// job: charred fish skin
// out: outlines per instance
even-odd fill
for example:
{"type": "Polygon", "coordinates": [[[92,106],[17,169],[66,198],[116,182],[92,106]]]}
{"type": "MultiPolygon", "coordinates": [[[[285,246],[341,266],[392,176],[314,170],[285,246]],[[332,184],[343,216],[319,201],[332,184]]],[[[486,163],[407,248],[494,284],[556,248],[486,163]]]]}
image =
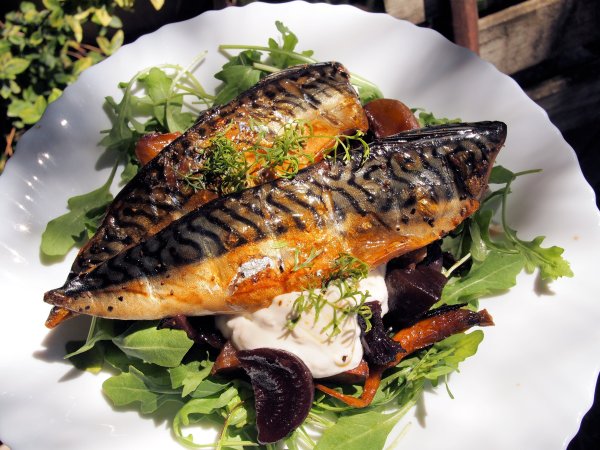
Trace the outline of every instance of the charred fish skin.
{"type": "Polygon", "coordinates": [[[318,283],[331,269],[331,262],[342,253],[350,253],[373,267],[401,254],[420,248],[445,235],[476,210],[494,160],[504,142],[507,128],[502,122],[481,122],[473,124],[448,125],[403,133],[371,143],[370,156],[365,159],[361,152],[354,152],[349,162],[327,159],[301,170],[293,180],[280,179],[215,200],[187,214],[144,242],[121,253],[45,296],[46,302],[76,311],[107,317],[131,319],[151,319],[178,314],[195,315],[253,310],[266,306],[275,295],[318,283]],[[294,271],[293,254],[299,248],[306,256],[312,247],[321,251],[310,268],[294,271]],[[240,278],[240,268],[249,262],[266,261],[256,272],[240,278]],[[289,245],[286,249],[272,244],[283,241],[289,245]]]}
{"type": "MultiPolygon", "coordinates": [[[[71,268],[68,281],[157,232],[173,220],[216,197],[215,193],[206,190],[196,191],[185,182],[185,174],[192,173],[204,163],[209,154],[211,138],[224,131],[243,148],[255,143],[259,124],[262,139],[267,146],[285,125],[295,120],[309,124],[316,135],[334,136],[368,130],[368,121],[357,94],[349,81],[349,73],[340,63],[327,62],[293,67],[268,76],[227,105],[214,107],[202,113],[194,126],[164,149],[160,154],[141,169],[135,178],[122,189],[109,208],[102,223],[96,233],[81,249],[71,268]]],[[[323,152],[331,143],[328,138],[311,138],[304,148],[304,152],[319,160],[323,152]]],[[[71,312],[54,307],[45,323],[50,329],[71,316],[71,312]]]]}
{"type": "MultiPolygon", "coordinates": [[[[366,129],[368,125],[366,117],[356,93],[350,84],[348,71],[339,63],[329,62],[298,66],[267,76],[256,85],[225,106],[217,106],[202,113],[194,126],[169,145],[155,158],[140,170],[137,176],[117,195],[96,235],[82,248],[71,269],[70,278],[88,270],[158,231],[167,224],[214,197],[204,191],[196,192],[185,181],[182,176],[202,166],[210,150],[207,145],[215,134],[228,128],[228,133],[232,134],[242,147],[253,144],[257,138],[256,124],[260,124],[262,139],[272,140],[281,130],[284,125],[296,120],[312,123],[321,131],[332,136],[366,129]]],[[[322,139],[318,145],[328,145],[322,139]]]]}

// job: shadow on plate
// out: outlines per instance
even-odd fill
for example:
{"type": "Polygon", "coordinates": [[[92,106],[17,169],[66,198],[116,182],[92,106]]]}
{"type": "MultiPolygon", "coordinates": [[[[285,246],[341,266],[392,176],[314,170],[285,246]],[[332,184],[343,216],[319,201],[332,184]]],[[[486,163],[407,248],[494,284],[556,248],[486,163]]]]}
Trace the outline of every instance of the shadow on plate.
{"type": "Polygon", "coordinates": [[[63,323],[59,326],[48,331],[48,333],[41,344],[44,349],[33,352],[33,357],[40,360],[51,363],[57,363],[72,364],[64,358],[67,353],[66,347],[68,342],[75,341],[84,341],[87,335],[89,329],[91,318],[90,316],[77,316],[63,323]]]}

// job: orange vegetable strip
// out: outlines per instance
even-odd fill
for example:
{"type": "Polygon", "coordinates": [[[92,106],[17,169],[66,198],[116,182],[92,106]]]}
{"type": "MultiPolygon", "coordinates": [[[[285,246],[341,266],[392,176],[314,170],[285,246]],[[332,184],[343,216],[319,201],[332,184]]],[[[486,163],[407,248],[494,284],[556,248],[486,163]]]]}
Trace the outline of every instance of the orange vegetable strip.
{"type": "Polygon", "coordinates": [[[370,369],[361,397],[355,397],[341,393],[321,384],[317,384],[316,388],[323,392],[336,398],[352,407],[363,408],[370,405],[379,387],[384,370],[397,365],[405,357],[416,351],[440,341],[454,334],[465,331],[473,326],[488,326],[493,325],[493,321],[487,310],[476,312],[464,309],[457,309],[447,311],[420,321],[410,327],[400,331],[392,338],[399,343],[405,351],[397,354],[395,360],[385,366],[376,366],[370,369]]]}

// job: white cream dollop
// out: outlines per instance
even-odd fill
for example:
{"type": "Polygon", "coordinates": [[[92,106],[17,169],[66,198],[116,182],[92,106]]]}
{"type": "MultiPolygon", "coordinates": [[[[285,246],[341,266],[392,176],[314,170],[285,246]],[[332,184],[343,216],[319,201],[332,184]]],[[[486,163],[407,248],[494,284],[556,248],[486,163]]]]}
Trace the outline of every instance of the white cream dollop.
{"type": "MultiPolygon", "coordinates": [[[[276,296],[269,307],[250,313],[232,316],[221,316],[217,318],[217,326],[226,338],[230,340],[237,350],[250,350],[260,348],[271,348],[285,350],[295,355],[305,363],[315,378],[329,377],[357,367],[364,355],[360,339],[360,329],[355,316],[348,316],[340,324],[341,332],[333,336],[321,330],[332,321],[334,309],[326,306],[322,309],[316,322],[314,309],[302,314],[301,318],[292,331],[285,328],[295,300],[300,296],[299,291],[276,296]]],[[[370,293],[367,302],[376,300],[382,303],[382,313],[387,312],[388,293],[385,283],[385,265],[371,271],[367,277],[359,282],[359,291],[370,293]]],[[[324,294],[331,302],[340,297],[339,290],[331,285],[324,294]]]]}

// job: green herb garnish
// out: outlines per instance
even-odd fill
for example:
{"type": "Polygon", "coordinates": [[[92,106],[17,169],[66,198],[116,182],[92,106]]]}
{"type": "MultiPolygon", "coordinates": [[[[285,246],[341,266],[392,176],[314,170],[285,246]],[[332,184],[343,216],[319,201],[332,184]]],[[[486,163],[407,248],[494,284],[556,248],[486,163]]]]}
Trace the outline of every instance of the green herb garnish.
{"type": "Polygon", "coordinates": [[[315,137],[309,124],[301,121],[293,121],[284,125],[273,142],[271,146],[267,146],[259,145],[264,135],[259,135],[257,142],[250,150],[255,154],[256,160],[254,164],[253,171],[257,173],[271,169],[275,170],[276,176],[282,178],[293,178],[297,173],[300,167],[302,160],[306,163],[310,163],[314,162],[314,157],[304,151],[304,147],[309,139],[315,137]]]}
{"type": "Polygon", "coordinates": [[[248,186],[248,174],[249,166],[246,160],[245,154],[238,149],[232,141],[225,136],[226,131],[217,134],[211,141],[209,148],[205,150],[208,156],[200,169],[181,175],[186,183],[196,191],[201,190],[208,189],[216,191],[219,195],[223,195],[238,192],[248,186]]]}
{"type": "Polygon", "coordinates": [[[254,143],[244,150],[240,150],[239,145],[227,137],[228,128],[216,135],[203,151],[208,156],[202,166],[198,169],[179,175],[195,191],[206,189],[215,191],[220,195],[235,193],[252,186],[264,180],[263,174],[270,173],[269,178],[292,178],[296,176],[301,166],[314,162],[313,156],[304,150],[308,140],[314,138],[330,139],[334,141],[333,146],[325,153],[336,160],[339,147],[344,153],[343,160],[348,161],[351,156],[352,142],[357,142],[363,147],[363,159],[368,158],[369,146],[363,138],[364,133],[358,131],[353,135],[327,136],[314,134],[310,125],[302,121],[292,121],[284,125],[272,141],[271,145],[263,145],[266,135],[265,127],[258,123],[252,125],[255,134],[254,143]],[[246,153],[252,154],[254,160],[251,164],[247,162],[246,153]]]}
{"type": "Polygon", "coordinates": [[[369,268],[368,265],[359,259],[347,253],[342,253],[333,263],[333,271],[329,278],[329,282],[336,279],[345,279],[349,278],[358,281],[365,279],[368,275],[369,268]]]}
{"type": "MultiPolygon", "coordinates": [[[[299,322],[303,314],[313,311],[315,325],[323,309],[327,307],[332,309],[332,319],[319,332],[333,338],[341,332],[340,324],[349,317],[360,315],[365,321],[368,330],[370,326],[371,310],[365,303],[370,296],[369,292],[364,292],[359,289],[359,281],[365,278],[368,274],[368,266],[356,257],[343,253],[332,264],[332,273],[320,288],[310,287],[299,295],[295,300],[286,325],[287,329],[292,331],[299,322]],[[338,288],[339,294],[332,300],[327,297],[327,292],[330,287],[338,288]]],[[[313,248],[307,260],[301,264],[302,268],[311,263],[318,254],[313,248]]],[[[293,271],[298,265],[298,253],[295,253],[295,265],[293,271]]]]}
{"type": "Polygon", "coordinates": [[[299,249],[294,249],[294,265],[291,270],[294,272],[312,267],[314,259],[324,252],[321,250],[317,250],[313,247],[312,247],[309,254],[304,261],[300,261],[300,253],[301,253],[299,249]]]}
{"type": "Polygon", "coordinates": [[[282,127],[281,131],[273,140],[272,145],[268,146],[261,144],[265,137],[264,127],[259,124],[254,124],[252,131],[256,133],[255,142],[244,150],[240,150],[239,145],[227,137],[229,127],[218,133],[202,151],[208,156],[200,168],[180,175],[185,182],[195,190],[210,189],[222,195],[238,192],[251,186],[261,179],[263,173],[271,171],[279,178],[293,178],[297,173],[303,160],[307,162],[313,162],[313,157],[303,150],[307,140],[313,136],[304,129],[311,129],[303,123],[295,121],[286,124],[282,127]],[[250,164],[245,156],[249,153],[253,155],[254,161],[250,164]]]}

